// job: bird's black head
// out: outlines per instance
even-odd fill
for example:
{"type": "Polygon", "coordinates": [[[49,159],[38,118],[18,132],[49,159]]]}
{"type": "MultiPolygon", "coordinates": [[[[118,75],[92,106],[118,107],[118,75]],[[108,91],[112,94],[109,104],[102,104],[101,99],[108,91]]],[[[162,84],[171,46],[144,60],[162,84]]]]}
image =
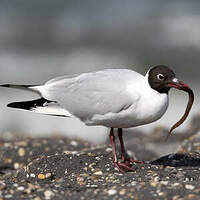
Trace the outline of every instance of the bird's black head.
{"type": "Polygon", "coordinates": [[[188,115],[191,109],[194,99],[194,94],[190,87],[181,81],[178,80],[175,76],[175,74],[169,67],[161,65],[159,65],[150,69],[148,73],[148,80],[150,87],[159,92],[160,93],[165,93],[167,94],[170,89],[170,88],[174,88],[185,91],[186,92],[189,94],[189,100],[184,114],[180,120],[172,126],[168,135],[169,136],[173,130],[179,126],[184,122],[188,115]]]}
{"type": "Polygon", "coordinates": [[[163,65],[159,65],[150,69],[148,74],[148,78],[149,84],[151,87],[152,88],[160,93],[168,93],[171,87],[170,88],[169,83],[175,81],[173,80],[178,80],[175,77],[175,73],[168,67],[163,65]]]}

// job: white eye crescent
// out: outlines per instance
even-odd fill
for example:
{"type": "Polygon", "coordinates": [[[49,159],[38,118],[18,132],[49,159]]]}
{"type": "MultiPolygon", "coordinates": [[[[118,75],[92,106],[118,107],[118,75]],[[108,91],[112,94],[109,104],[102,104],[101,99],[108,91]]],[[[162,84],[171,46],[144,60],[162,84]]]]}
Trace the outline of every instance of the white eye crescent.
{"type": "Polygon", "coordinates": [[[157,78],[162,81],[162,80],[166,79],[165,78],[163,74],[159,74],[158,73],[157,78]]]}

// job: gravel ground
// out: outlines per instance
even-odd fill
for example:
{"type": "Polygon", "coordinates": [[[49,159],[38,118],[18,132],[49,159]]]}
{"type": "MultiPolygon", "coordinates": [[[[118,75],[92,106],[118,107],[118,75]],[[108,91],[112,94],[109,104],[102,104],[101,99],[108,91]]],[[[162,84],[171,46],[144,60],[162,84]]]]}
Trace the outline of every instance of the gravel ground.
{"type": "MultiPolygon", "coordinates": [[[[77,200],[92,199],[139,199],[143,200],[152,199],[168,199],[173,200],[200,199],[200,131],[191,129],[190,134],[187,132],[189,138],[185,139],[175,135],[167,143],[159,140],[157,136],[153,135],[146,136],[141,133],[132,135],[135,141],[131,141],[131,134],[127,134],[126,139],[127,146],[131,153],[138,158],[145,160],[145,164],[133,164],[134,172],[121,173],[114,169],[112,161],[112,155],[110,146],[106,144],[101,146],[92,146],[85,141],[65,138],[30,138],[12,141],[7,141],[1,140],[0,145],[1,150],[0,155],[0,199],[13,199],[17,200],[28,199],[38,200],[47,199],[56,199],[60,200],[67,199],[77,200]],[[171,153],[160,157],[159,149],[162,145],[164,150],[172,145],[176,153],[171,153]],[[150,144],[154,144],[154,148],[150,144]]],[[[162,132],[166,132],[160,129],[160,134],[163,138],[162,132]]]]}

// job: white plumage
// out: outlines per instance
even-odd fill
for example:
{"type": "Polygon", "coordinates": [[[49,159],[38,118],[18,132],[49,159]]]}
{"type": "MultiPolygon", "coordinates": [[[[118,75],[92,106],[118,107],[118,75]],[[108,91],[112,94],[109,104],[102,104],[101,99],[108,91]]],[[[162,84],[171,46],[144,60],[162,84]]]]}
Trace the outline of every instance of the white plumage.
{"type": "Polygon", "coordinates": [[[46,99],[57,102],[63,110],[65,109],[88,125],[101,125],[109,127],[124,128],[137,126],[152,122],[160,118],[165,112],[168,106],[168,95],[160,93],[150,87],[148,81],[148,74],[144,76],[134,71],[125,69],[111,69],[90,73],[86,73],[79,75],[59,77],[49,81],[44,85],[32,87],[30,88],[37,91],[46,99]]]}

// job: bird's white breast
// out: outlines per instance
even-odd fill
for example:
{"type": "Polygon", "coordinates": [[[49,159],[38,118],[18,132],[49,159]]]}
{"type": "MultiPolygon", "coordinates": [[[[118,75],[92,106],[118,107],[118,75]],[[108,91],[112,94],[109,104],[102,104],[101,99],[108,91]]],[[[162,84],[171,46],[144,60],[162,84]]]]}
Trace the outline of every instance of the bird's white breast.
{"type": "Polygon", "coordinates": [[[119,114],[119,118],[115,121],[118,121],[117,127],[127,128],[129,127],[133,127],[150,123],[155,121],[161,118],[166,111],[168,107],[168,95],[159,93],[151,88],[145,78],[143,80],[139,80],[136,82],[130,83],[127,88],[127,91],[132,99],[133,99],[133,103],[131,107],[125,111],[121,113],[121,117],[119,114]]]}
{"type": "Polygon", "coordinates": [[[161,118],[166,111],[168,106],[168,94],[161,94],[154,90],[149,86],[147,78],[143,76],[138,76],[133,79],[129,79],[126,84],[126,93],[129,97],[132,102],[130,106],[118,113],[112,113],[112,112],[102,115],[94,115],[92,119],[86,124],[91,125],[102,125],[110,127],[120,128],[124,128],[135,127],[141,125],[150,123],[155,121],[161,118]]]}
{"type": "Polygon", "coordinates": [[[161,118],[166,111],[168,107],[168,95],[159,93],[156,91],[152,89],[148,90],[146,90],[146,92],[141,95],[140,99],[137,103],[137,105],[134,112],[136,120],[137,125],[141,125],[153,122],[161,118]]]}

